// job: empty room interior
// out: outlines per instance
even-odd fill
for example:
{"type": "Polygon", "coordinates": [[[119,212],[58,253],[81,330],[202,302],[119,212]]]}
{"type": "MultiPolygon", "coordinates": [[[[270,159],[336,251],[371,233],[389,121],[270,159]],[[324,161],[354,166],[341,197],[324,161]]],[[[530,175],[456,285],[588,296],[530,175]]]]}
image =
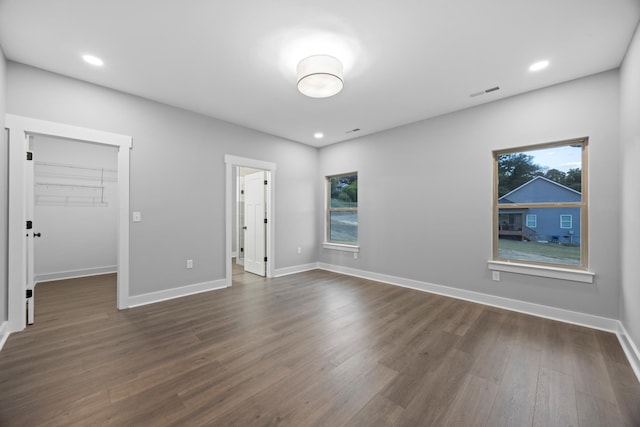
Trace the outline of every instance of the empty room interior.
{"type": "Polygon", "coordinates": [[[351,2],[188,1],[0,0],[0,279],[0,426],[78,425],[505,426],[640,426],[640,2],[636,0],[443,1],[351,2]]]}

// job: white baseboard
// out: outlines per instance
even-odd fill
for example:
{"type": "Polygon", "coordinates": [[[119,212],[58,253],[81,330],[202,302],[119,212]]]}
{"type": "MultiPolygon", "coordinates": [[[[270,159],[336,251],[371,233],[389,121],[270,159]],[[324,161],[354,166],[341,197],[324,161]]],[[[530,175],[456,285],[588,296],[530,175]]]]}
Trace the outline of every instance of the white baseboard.
{"type": "Polygon", "coordinates": [[[34,283],[39,283],[59,280],[93,276],[112,273],[117,273],[117,265],[112,266],[96,267],[92,268],[72,270],[36,275],[34,279],[34,283]]]}
{"type": "Polygon", "coordinates": [[[226,288],[227,286],[225,278],[214,281],[201,283],[160,291],[134,296],[130,296],[128,299],[128,307],[131,308],[163,301],[186,296],[204,292],[226,288]]]}
{"type": "Polygon", "coordinates": [[[619,320],[606,318],[568,310],[485,294],[471,291],[407,279],[376,273],[322,263],[319,263],[318,268],[339,273],[418,290],[491,306],[541,317],[615,333],[619,332],[619,320]]]}
{"type": "Polygon", "coordinates": [[[295,266],[275,269],[274,273],[274,277],[280,277],[293,274],[304,272],[316,269],[318,269],[318,263],[311,263],[295,266]]]}
{"type": "Polygon", "coordinates": [[[3,321],[0,325],[0,349],[1,351],[10,334],[8,321],[3,321]]]}
{"type": "Polygon", "coordinates": [[[233,251],[231,256],[233,257],[231,258],[236,258],[237,256],[237,252],[235,251],[233,251]]]}
{"type": "Polygon", "coordinates": [[[636,343],[634,343],[627,331],[622,322],[619,322],[619,330],[617,334],[618,339],[636,376],[640,382],[640,352],[638,347],[636,343]]]}

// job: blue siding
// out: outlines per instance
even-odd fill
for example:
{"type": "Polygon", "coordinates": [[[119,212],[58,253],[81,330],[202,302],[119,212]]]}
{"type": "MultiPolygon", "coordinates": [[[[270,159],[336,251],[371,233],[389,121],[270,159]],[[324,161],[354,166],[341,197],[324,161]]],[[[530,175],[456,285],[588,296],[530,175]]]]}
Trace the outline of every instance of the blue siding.
{"type": "Polygon", "coordinates": [[[526,210],[525,215],[537,215],[537,227],[533,229],[536,231],[538,240],[549,241],[554,241],[555,235],[560,243],[580,243],[581,220],[579,208],[532,208],[526,210]],[[561,228],[560,223],[560,215],[572,215],[572,228],[568,229],[561,228]]]}

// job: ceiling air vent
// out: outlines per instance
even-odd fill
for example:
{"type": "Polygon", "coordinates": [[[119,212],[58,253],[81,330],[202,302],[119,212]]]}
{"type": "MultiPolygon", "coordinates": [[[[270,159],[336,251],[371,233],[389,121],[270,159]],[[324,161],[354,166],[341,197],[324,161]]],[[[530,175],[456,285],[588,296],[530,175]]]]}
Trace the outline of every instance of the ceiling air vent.
{"type": "Polygon", "coordinates": [[[346,135],[347,134],[360,131],[360,128],[354,128],[354,129],[346,131],[346,135]]]}
{"type": "Polygon", "coordinates": [[[470,94],[470,97],[475,97],[479,96],[493,92],[497,91],[501,88],[498,86],[494,86],[496,87],[489,88],[482,91],[477,92],[470,94]]]}

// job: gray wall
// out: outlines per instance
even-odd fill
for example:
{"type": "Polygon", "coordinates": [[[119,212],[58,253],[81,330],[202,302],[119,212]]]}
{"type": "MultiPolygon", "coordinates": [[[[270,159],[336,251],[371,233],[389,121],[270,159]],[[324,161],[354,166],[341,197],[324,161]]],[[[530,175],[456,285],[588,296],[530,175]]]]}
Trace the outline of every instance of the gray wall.
{"type": "Polygon", "coordinates": [[[5,125],[6,99],[6,61],[1,46],[0,49],[0,130],[2,134],[0,137],[0,324],[8,319],[7,301],[8,287],[7,274],[8,242],[8,152],[7,135],[4,129],[5,125]]]}
{"type": "Polygon", "coordinates": [[[621,154],[621,207],[622,227],[621,232],[622,246],[621,311],[620,318],[636,346],[640,346],[640,262],[640,224],[638,220],[640,209],[640,192],[638,191],[640,154],[640,30],[637,29],[620,71],[620,132],[621,154]]]}
{"type": "Polygon", "coordinates": [[[275,188],[276,268],[280,268],[315,262],[318,256],[315,226],[318,220],[317,191],[317,149],[186,111],[9,61],[7,69],[7,111],[14,114],[103,130],[132,136],[130,196],[130,209],[142,212],[142,222],[131,224],[131,267],[130,294],[137,295],[224,278],[225,224],[224,216],[225,184],[224,154],[229,154],[277,163],[275,188]],[[194,268],[188,271],[184,265],[187,259],[194,259],[194,268]],[[297,255],[297,246],[303,247],[303,254],[297,255]]]}
{"type": "MultiPolygon", "coordinates": [[[[361,248],[358,260],[350,253],[321,249],[321,262],[535,303],[617,319],[619,311],[619,267],[618,163],[618,71],[611,71],[365,137],[320,149],[318,185],[319,206],[324,196],[324,176],[344,172],[359,171],[359,241],[361,248]],[[492,150],[568,139],[589,136],[590,257],[591,270],[597,273],[595,284],[588,284],[505,273],[500,282],[492,281],[486,262],[491,258],[492,222],[492,150]]],[[[323,236],[323,217],[318,222],[318,235],[323,236]]]]}

